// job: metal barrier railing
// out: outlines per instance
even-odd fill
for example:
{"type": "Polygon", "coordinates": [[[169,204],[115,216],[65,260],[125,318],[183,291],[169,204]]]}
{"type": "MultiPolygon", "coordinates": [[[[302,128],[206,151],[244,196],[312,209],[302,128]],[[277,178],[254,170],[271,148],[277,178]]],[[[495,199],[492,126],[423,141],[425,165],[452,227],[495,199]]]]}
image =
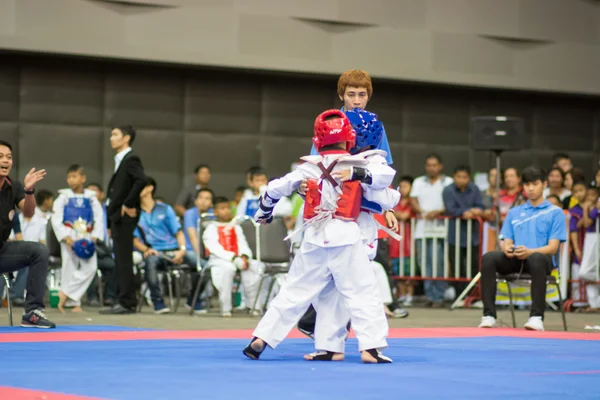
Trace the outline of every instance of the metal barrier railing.
{"type": "MultiPolygon", "coordinates": [[[[392,278],[396,280],[428,280],[459,281],[470,282],[474,277],[471,268],[473,257],[478,257],[478,270],[481,269],[482,252],[473,255],[473,225],[476,220],[479,224],[478,234],[479,240],[479,246],[482,246],[483,236],[483,221],[479,218],[472,219],[445,217],[437,217],[437,221],[443,221],[443,229],[439,229],[433,234],[428,235],[424,233],[423,237],[416,238],[415,235],[418,219],[414,218],[410,219],[410,223],[400,222],[399,232],[403,239],[407,237],[407,225],[410,225],[410,270],[407,276],[402,267],[399,270],[399,274],[392,278]],[[443,252],[439,254],[437,245],[432,245],[432,276],[428,276],[424,267],[428,262],[426,249],[428,240],[443,241],[443,252]],[[461,276],[461,267],[462,262],[461,251],[461,231],[462,221],[466,221],[466,243],[465,247],[466,253],[465,261],[466,265],[466,276],[461,276]],[[450,245],[448,239],[449,223],[454,218],[455,228],[454,238],[456,243],[453,256],[455,262],[450,264],[450,245]],[[419,264],[421,273],[417,275],[417,242],[420,238],[419,264]],[[441,276],[437,268],[439,257],[444,257],[443,271],[441,276]],[[451,271],[451,265],[454,266],[454,272],[451,271]]],[[[401,241],[399,257],[401,262],[406,257],[403,245],[401,241]]]]}

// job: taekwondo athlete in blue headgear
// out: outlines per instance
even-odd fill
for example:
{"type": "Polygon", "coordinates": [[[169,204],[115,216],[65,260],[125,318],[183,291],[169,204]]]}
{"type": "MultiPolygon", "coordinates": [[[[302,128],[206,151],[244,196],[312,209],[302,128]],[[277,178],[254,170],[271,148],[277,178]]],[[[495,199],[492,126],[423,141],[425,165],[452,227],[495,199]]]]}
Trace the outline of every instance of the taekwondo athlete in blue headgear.
{"type": "Polygon", "coordinates": [[[97,255],[95,251],[95,240],[102,238],[104,234],[104,219],[102,207],[93,190],[83,189],[85,178],[82,167],[74,166],[69,169],[67,176],[70,188],[61,190],[53,205],[53,214],[50,220],[57,239],[61,246],[61,258],[62,262],[61,283],[59,294],[59,310],[63,311],[66,301],[70,299],[72,306],[80,307],[80,300],[96,274],[97,266],[97,255]]]}

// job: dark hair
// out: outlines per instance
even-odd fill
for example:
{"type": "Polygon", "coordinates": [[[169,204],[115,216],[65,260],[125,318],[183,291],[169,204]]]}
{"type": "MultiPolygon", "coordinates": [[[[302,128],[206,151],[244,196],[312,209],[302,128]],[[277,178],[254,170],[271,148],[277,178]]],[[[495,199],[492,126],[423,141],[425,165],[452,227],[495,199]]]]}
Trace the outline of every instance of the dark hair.
{"type": "Polygon", "coordinates": [[[12,152],[13,150],[12,145],[9,143],[3,140],[0,140],[0,146],[4,146],[8,148],[12,152]]]}
{"type": "Polygon", "coordinates": [[[146,187],[151,186],[153,186],[152,195],[154,198],[154,195],[157,189],[157,184],[154,178],[150,177],[147,177],[147,180],[146,187]]]}
{"type": "Polygon", "coordinates": [[[267,176],[267,174],[265,170],[259,168],[259,169],[254,170],[254,171],[251,175],[251,179],[254,179],[254,177],[259,176],[267,176]]]}
{"type": "Polygon", "coordinates": [[[568,174],[570,174],[572,178],[573,181],[584,181],[585,179],[584,175],[582,170],[578,168],[572,168],[572,169],[566,172],[565,175],[568,174]]]}
{"type": "Polygon", "coordinates": [[[36,203],[37,206],[41,206],[46,200],[53,198],[53,193],[48,190],[44,189],[40,189],[42,190],[37,191],[35,195],[35,199],[36,203]]]}
{"type": "Polygon", "coordinates": [[[563,159],[567,159],[570,160],[570,157],[565,153],[555,153],[552,158],[552,164],[556,164],[559,161],[563,159]]]}
{"type": "Polygon", "coordinates": [[[538,181],[545,182],[547,178],[547,174],[539,168],[531,166],[524,169],[521,174],[522,178],[522,183],[524,184],[537,182],[538,181]]]}
{"type": "Polygon", "coordinates": [[[429,153],[425,158],[425,162],[426,162],[430,159],[435,159],[441,164],[442,164],[442,160],[440,155],[436,153],[429,153]]]}
{"type": "Polygon", "coordinates": [[[244,192],[246,189],[246,187],[244,186],[238,186],[235,191],[236,192],[244,192]]]}
{"type": "Polygon", "coordinates": [[[259,166],[251,166],[246,172],[247,176],[249,174],[251,176],[257,171],[263,169],[259,166]]]}
{"type": "Polygon", "coordinates": [[[225,197],[223,196],[219,196],[213,199],[213,206],[215,207],[219,204],[225,203],[230,204],[229,200],[225,197]]]}
{"type": "Polygon", "coordinates": [[[502,172],[502,179],[504,179],[504,176],[507,171],[511,169],[514,170],[517,176],[517,177],[521,178],[522,177],[522,173],[515,167],[506,167],[502,172]]]}
{"type": "Polygon", "coordinates": [[[583,185],[587,190],[588,186],[585,182],[586,181],[580,180],[576,180],[578,181],[574,181],[572,186],[573,188],[577,185],[583,185]]]}
{"type": "Polygon", "coordinates": [[[209,166],[205,164],[200,164],[196,166],[194,170],[194,174],[198,174],[199,171],[204,168],[208,169],[210,173],[210,169],[211,170],[209,166]]]}
{"type": "Polygon", "coordinates": [[[459,172],[466,172],[469,176],[471,175],[471,171],[469,166],[462,164],[463,165],[459,165],[454,168],[454,174],[458,173],[459,172]]]}
{"type": "Polygon", "coordinates": [[[562,202],[558,196],[554,194],[549,194],[546,198],[547,201],[548,199],[553,198],[555,199],[560,203],[558,204],[562,203],[562,202]]]}
{"type": "Polygon", "coordinates": [[[195,198],[196,197],[197,199],[201,192],[206,192],[210,193],[212,198],[216,197],[215,196],[214,193],[211,189],[207,188],[199,188],[201,189],[197,190],[195,198]]]}
{"type": "Polygon", "coordinates": [[[129,136],[130,138],[129,142],[129,146],[132,146],[135,140],[136,136],[136,132],[133,126],[129,125],[123,125],[125,126],[120,126],[114,129],[119,129],[124,136],[129,136]]]}
{"type": "Polygon", "coordinates": [[[565,172],[563,172],[560,168],[556,167],[554,167],[548,170],[548,176],[549,176],[551,172],[556,171],[560,173],[563,182],[564,184],[565,176],[565,172]]]}
{"type": "Polygon", "coordinates": [[[95,182],[91,182],[85,185],[87,186],[84,187],[88,188],[92,186],[94,186],[98,188],[101,192],[103,192],[103,188],[100,183],[95,182]]]}
{"type": "Polygon", "coordinates": [[[84,167],[78,164],[73,164],[67,168],[67,174],[71,173],[78,172],[83,175],[85,174],[84,167]]]}
{"type": "Polygon", "coordinates": [[[400,177],[399,183],[406,182],[407,182],[412,185],[414,178],[411,176],[408,175],[404,175],[400,177]]]}

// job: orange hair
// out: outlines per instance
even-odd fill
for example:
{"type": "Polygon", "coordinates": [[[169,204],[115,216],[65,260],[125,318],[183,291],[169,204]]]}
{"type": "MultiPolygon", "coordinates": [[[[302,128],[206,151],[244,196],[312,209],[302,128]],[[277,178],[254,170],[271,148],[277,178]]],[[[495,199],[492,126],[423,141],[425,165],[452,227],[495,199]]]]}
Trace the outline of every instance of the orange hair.
{"type": "Polygon", "coordinates": [[[371,78],[367,72],[363,70],[358,70],[355,69],[344,72],[339,78],[337,88],[337,92],[339,96],[343,98],[346,88],[349,87],[366,88],[369,100],[372,96],[373,91],[371,78]]]}

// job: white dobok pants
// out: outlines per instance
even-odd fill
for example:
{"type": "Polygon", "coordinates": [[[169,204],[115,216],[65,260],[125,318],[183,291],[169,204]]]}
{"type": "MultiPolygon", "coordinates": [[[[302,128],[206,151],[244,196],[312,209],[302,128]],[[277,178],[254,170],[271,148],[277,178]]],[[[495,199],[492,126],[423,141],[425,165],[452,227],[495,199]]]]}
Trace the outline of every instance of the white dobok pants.
{"type": "Polygon", "coordinates": [[[274,348],[281,343],[290,331],[298,322],[308,307],[324,291],[340,292],[340,299],[348,309],[359,344],[359,351],[376,348],[380,349],[387,346],[388,324],[380,298],[377,294],[378,288],[373,271],[365,267],[369,262],[364,243],[360,240],[351,245],[326,248],[304,242],[293,262],[286,280],[277,296],[272,301],[266,313],[259,323],[253,335],[265,341],[270,347],[274,348]]]}

